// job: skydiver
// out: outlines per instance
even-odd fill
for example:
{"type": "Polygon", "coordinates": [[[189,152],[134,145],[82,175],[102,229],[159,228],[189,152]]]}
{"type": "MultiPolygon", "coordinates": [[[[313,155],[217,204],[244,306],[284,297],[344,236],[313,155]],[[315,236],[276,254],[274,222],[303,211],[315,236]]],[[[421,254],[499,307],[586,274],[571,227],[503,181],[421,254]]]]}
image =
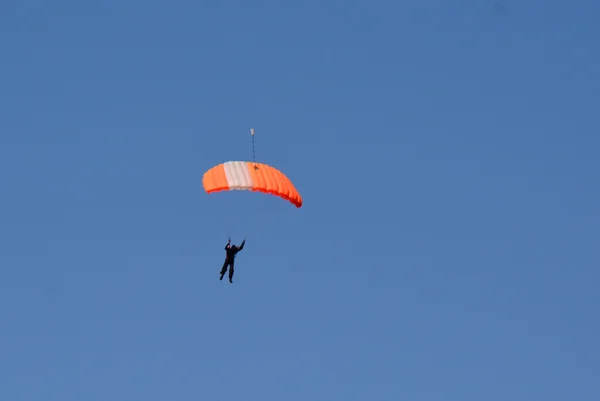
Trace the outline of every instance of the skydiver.
{"type": "Polygon", "coordinates": [[[226,256],[221,272],[220,280],[222,280],[227,270],[228,265],[229,267],[229,281],[231,284],[234,272],[234,260],[238,252],[242,250],[244,247],[246,240],[244,239],[239,247],[235,245],[231,246],[231,241],[229,237],[228,242],[224,249],[226,250],[226,256]]]}

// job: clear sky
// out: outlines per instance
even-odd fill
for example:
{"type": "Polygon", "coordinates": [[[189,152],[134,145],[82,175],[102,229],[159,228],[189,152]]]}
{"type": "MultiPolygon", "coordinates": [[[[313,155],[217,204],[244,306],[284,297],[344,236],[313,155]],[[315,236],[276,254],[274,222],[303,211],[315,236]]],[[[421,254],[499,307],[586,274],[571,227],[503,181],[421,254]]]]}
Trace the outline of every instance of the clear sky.
{"type": "Polygon", "coordinates": [[[598,401],[600,372],[599,209],[600,2],[596,0],[560,1],[551,0],[366,2],[198,1],[4,1],[0,9],[0,393],[1,401],[221,401],[397,400],[420,401],[598,401]],[[280,168],[295,184],[306,202],[301,210],[274,196],[237,192],[208,195],[202,189],[202,172],[223,161],[252,159],[250,128],[256,129],[256,159],[280,168]],[[247,234],[247,247],[237,256],[234,284],[218,280],[228,234],[236,244],[247,234]]]}

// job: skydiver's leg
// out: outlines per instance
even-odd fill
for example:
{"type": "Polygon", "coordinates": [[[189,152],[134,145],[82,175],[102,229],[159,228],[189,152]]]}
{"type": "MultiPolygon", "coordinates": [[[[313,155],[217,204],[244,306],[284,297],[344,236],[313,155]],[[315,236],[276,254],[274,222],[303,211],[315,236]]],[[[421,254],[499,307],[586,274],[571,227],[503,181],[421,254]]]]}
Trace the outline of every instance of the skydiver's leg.
{"type": "Polygon", "coordinates": [[[229,262],[227,259],[225,260],[220,273],[221,274],[220,279],[221,281],[223,278],[223,277],[227,270],[227,267],[229,263],[229,262]]]}
{"type": "Polygon", "coordinates": [[[229,282],[232,283],[232,280],[234,272],[234,261],[232,261],[230,262],[229,277],[229,282]]]}

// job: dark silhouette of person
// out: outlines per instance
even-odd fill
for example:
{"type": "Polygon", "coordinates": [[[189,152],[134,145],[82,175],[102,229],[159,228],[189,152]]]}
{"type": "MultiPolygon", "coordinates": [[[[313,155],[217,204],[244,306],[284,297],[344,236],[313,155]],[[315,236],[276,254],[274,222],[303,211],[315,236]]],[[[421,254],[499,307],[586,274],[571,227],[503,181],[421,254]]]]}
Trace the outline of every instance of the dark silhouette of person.
{"type": "Polygon", "coordinates": [[[227,271],[229,265],[229,282],[232,283],[232,279],[234,274],[234,260],[238,252],[243,249],[246,241],[245,238],[242,242],[239,247],[235,245],[231,246],[231,241],[230,238],[226,246],[225,245],[226,257],[223,266],[220,273],[220,280],[222,280],[224,276],[227,271]]]}

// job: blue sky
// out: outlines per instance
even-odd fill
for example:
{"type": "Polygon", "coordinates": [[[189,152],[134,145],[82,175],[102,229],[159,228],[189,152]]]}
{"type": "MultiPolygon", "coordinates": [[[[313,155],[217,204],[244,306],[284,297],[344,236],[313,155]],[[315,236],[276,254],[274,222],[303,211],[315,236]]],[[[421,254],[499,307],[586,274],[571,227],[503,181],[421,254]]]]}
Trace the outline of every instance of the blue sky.
{"type": "Polygon", "coordinates": [[[599,294],[599,183],[600,5],[597,1],[505,1],[502,14],[492,1],[352,2],[282,2],[108,1],[93,3],[7,0],[0,11],[0,241],[0,398],[7,401],[330,400],[592,401],[600,399],[599,294]],[[306,202],[301,210],[273,196],[247,193],[204,194],[202,172],[220,162],[252,158],[249,128],[255,128],[257,160],[278,167],[292,179],[306,202]],[[247,246],[237,258],[234,284],[218,280],[228,234],[237,244],[247,234],[247,246]]]}

